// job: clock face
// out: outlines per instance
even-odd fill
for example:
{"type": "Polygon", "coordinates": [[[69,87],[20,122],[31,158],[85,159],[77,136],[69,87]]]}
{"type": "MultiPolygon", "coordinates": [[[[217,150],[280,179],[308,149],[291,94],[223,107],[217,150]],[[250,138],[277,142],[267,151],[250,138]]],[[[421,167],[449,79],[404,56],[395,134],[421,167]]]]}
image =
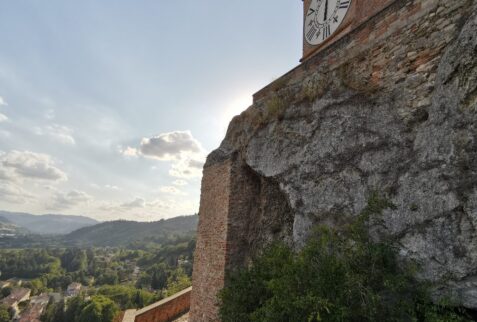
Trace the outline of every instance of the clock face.
{"type": "Polygon", "coordinates": [[[311,2],[305,17],[304,37],[309,45],[319,45],[334,33],[343,20],[351,4],[351,0],[311,0],[311,2]]]}

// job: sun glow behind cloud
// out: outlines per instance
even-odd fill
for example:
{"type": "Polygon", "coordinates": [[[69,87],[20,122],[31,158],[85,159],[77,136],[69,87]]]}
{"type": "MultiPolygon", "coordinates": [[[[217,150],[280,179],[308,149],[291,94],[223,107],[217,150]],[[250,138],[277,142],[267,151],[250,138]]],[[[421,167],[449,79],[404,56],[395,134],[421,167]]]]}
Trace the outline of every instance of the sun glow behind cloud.
{"type": "Polygon", "coordinates": [[[225,135],[229,124],[233,117],[240,114],[241,112],[245,111],[248,107],[252,105],[253,101],[251,94],[244,94],[239,96],[232,100],[226,106],[222,113],[221,112],[219,123],[220,121],[220,127],[223,135],[225,135]]]}
{"type": "Polygon", "coordinates": [[[57,0],[39,3],[31,0],[0,5],[0,34],[5,48],[0,59],[0,210],[19,211],[41,214],[54,210],[66,214],[83,214],[103,220],[121,219],[153,220],[198,212],[202,168],[207,154],[219,145],[232,118],[251,106],[253,92],[265,85],[272,77],[293,67],[299,56],[301,5],[285,1],[279,4],[271,0],[227,3],[235,14],[224,20],[223,10],[218,1],[185,4],[177,1],[146,1],[139,6],[134,2],[107,0],[91,3],[87,1],[73,3],[57,0]],[[187,41],[175,41],[192,31],[196,34],[207,34],[207,37],[187,37],[187,41]],[[170,12],[182,12],[185,16],[179,22],[170,12]],[[266,38],[270,33],[279,33],[280,37],[266,38]]]}

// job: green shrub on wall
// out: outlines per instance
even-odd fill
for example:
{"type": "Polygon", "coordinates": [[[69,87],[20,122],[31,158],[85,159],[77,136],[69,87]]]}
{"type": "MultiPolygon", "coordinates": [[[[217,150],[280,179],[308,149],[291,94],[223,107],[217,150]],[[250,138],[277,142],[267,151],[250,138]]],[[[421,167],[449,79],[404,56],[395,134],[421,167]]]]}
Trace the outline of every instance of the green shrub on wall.
{"type": "Polygon", "coordinates": [[[270,246],[248,269],[237,272],[229,278],[227,285],[219,295],[221,322],[244,322],[251,321],[272,322],[353,321],[419,321],[434,322],[469,321],[464,315],[444,305],[433,305],[426,285],[414,279],[415,265],[398,261],[397,252],[393,244],[383,242],[377,243],[372,241],[367,233],[367,225],[371,215],[376,214],[393,205],[376,194],[372,195],[367,206],[356,220],[340,231],[327,227],[319,227],[303,249],[296,254],[288,247],[280,243],[270,246]]]}

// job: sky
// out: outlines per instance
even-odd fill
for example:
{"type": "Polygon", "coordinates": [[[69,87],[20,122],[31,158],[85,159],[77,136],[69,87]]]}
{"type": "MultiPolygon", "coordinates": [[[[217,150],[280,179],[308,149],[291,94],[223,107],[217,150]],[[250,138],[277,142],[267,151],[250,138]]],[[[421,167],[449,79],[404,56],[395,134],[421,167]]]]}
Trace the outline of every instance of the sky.
{"type": "Polygon", "coordinates": [[[199,1],[133,0],[86,0],[76,1],[0,0],[0,210],[41,214],[49,213],[83,215],[103,221],[120,219],[150,221],[198,213],[202,168],[206,155],[219,146],[231,118],[251,105],[253,93],[296,66],[301,56],[302,0],[203,0],[199,1]]]}

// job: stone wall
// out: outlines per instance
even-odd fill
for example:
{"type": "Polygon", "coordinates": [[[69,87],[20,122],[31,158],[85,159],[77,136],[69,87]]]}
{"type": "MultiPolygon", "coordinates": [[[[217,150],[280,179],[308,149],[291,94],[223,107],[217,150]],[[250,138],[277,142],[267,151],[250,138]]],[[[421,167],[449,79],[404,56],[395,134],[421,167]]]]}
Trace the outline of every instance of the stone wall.
{"type": "Polygon", "coordinates": [[[233,120],[220,147],[209,155],[204,171],[197,246],[193,279],[194,289],[191,311],[191,322],[217,321],[216,294],[224,285],[228,273],[248,263],[271,239],[282,239],[298,247],[305,241],[312,226],[317,224],[338,225],[359,213],[366,205],[368,197],[376,190],[390,199],[398,208],[384,211],[383,226],[373,229],[377,237],[393,238],[400,246],[400,254],[421,263],[420,277],[434,283],[436,298],[449,295],[466,307],[477,308],[477,151],[477,2],[470,0],[395,0],[374,16],[276,81],[254,95],[254,105],[233,120]]]}
{"type": "MultiPolygon", "coordinates": [[[[144,308],[140,310],[136,311],[134,322],[170,322],[184,314],[188,312],[190,308],[191,288],[189,288],[174,295],[144,308]]],[[[125,319],[131,318],[132,312],[126,312],[129,314],[125,314],[125,319]]]]}

